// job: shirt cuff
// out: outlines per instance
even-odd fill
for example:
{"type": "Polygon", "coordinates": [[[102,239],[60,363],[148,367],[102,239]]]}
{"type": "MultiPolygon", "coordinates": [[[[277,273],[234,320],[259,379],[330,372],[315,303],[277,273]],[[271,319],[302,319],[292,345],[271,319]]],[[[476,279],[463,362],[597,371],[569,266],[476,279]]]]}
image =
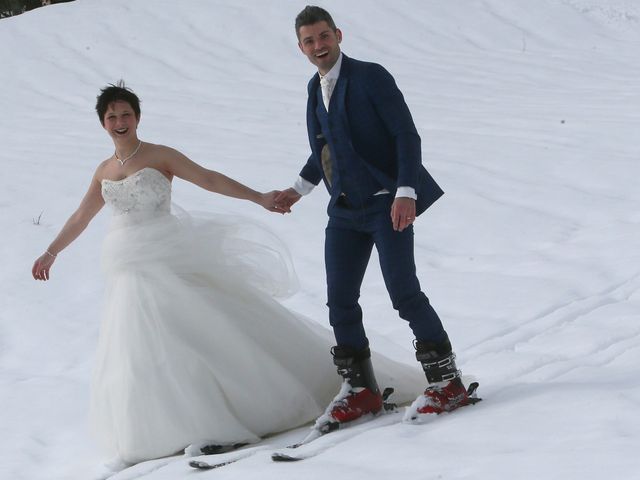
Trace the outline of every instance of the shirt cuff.
{"type": "Polygon", "coordinates": [[[417,197],[414,187],[402,186],[398,187],[396,193],[395,198],[404,197],[410,198],[416,201],[417,197]]]}
{"type": "Polygon", "coordinates": [[[299,194],[303,196],[309,194],[316,186],[302,177],[299,177],[293,186],[293,189],[299,194]]]}

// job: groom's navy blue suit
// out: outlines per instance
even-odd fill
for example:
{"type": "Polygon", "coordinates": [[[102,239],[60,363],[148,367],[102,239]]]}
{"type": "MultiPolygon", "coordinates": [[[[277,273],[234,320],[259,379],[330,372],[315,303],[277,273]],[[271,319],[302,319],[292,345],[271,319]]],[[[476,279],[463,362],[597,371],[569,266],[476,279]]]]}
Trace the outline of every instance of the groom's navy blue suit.
{"type": "Polygon", "coordinates": [[[344,53],[340,73],[331,98],[328,112],[323,103],[318,74],[308,83],[307,126],[312,153],[299,176],[316,185],[323,179],[331,197],[328,207],[329,221],[326,231],[325,253],[330,319],[338,345],[360,349],[369,345],[362,323],[362,311],[358,303],[361,285],[373,246],[377,249],[386,286],[394,307],[402,318],[408,321],[418,340],[443,342],[447,337],[440,320],[422,291],[416,275],[413,244],[413,224],[400,232],[393,229],[390,212],[397,188],[401,186],[413,187],[417,193],[416,214],[422,213],[444,193],[421,164],[421,141],[403,96],[392,77],[382,66],[349,58],[344,53]],[[325,176],[321,161],[322,149],[327,144],[329,148],[332,165],[331,181],[325,176]]]}

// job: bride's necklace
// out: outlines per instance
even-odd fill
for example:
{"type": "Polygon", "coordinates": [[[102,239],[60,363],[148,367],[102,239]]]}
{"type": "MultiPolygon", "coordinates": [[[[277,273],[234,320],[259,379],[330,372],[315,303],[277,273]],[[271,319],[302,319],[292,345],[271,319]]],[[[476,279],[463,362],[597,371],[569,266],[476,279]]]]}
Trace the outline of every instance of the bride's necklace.
{"type": "Polygon", "coordinates": [[[135,150],[130,155],[123,159],[118,158],[117,149],[114,154],[114,155],[116,159],[121,165],[122,166],[130,159],[137,154],[142,144],[142,141],[139,141],[139,143],[135,150]]]}

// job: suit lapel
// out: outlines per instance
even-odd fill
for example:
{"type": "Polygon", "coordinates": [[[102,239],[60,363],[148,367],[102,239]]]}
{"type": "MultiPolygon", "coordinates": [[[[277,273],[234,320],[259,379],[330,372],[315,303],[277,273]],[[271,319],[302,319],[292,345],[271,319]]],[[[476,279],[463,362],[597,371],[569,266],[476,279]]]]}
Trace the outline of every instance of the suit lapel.
{"type": "Polygon", "coordinates": [[[347,87],[349,80],[347,76],[343,76],[342,72],[338,79],[335,87],[331,97],[330,105],[330,109],[336,108],[338,112],[343,112],[345,108],[345,99],[346,95],[347,87]]]}
{"type": "Polygon", "coordinates": [[[314,141],[317,134],[320,133],[320,128],[316,117],[317,99],[317,91],[319,87],[319,78],[316,73],[310,80],[308,84],[307,120],[308,133],[311,145],[314,145],[314,141]]]}
{"type": "Polygon", "coordinates": [[[337,108],[339,112],[343,112],[345,109],[345,100],[347,88],[349,82],[350,68],[350,60],[343,52],[343,58],[339,76],[331,97],[330,108],[337,108]]]}
{"type": "Polygon", "coordinates": [[[308,96],[307,113],[313,112],[314,115],[317,104],[317,91],[319,87],[319,78],[316,73],[310,80],[308,84],[308,96]]]}

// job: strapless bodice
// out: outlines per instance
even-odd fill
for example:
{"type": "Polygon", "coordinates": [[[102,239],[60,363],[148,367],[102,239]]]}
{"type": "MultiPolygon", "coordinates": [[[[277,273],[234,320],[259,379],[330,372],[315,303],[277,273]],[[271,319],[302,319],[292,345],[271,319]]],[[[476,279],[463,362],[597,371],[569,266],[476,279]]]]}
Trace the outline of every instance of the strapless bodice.
{"type": "Polygon", "coordinates": [[[153,167],[146,167],[123,179],[115,181],[106,179],[102,179],[102,195],[105,201],[112,209],[114,216],[130,215],[138,219],[151,218],[169,213],[171,200],[171,183],[163,173],[153,167]]]}

